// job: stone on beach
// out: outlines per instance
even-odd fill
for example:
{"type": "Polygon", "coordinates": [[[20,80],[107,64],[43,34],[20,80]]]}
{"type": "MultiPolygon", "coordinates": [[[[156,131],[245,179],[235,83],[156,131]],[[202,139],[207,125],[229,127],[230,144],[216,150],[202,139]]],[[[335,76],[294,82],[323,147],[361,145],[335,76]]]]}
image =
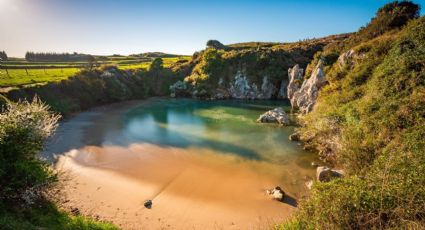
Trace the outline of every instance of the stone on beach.
{"type": "Polygon", "coordinates": [[[144,203],[145,208],[151,209],[152,207],[152,203],[153,205],[152,200],[146,200],[144,203]]]}
{"type": "Polygon", "coordinates": [[[271,190],[267,190],[267,194],[272,196],[273,198],[274,199],[279,201],[283,201],[284,199],[285,194],[283,190],[278,186],[276,187],[275,188],[271,190]]]}

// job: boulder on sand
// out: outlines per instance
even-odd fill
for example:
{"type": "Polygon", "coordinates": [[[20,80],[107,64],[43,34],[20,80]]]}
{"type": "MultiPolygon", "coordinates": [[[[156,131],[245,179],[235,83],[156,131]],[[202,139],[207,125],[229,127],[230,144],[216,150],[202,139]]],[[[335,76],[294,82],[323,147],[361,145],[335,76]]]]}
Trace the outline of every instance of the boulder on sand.
{"type": "Polygon", "coordinates": [[[283,190],[278,186],[276,187],[275,188],[271,190],[267,190],[267,194],[273,197],[273,199],[280,201],[283,201],[285,196],[285,194],[283,190]]]}
{"type": "Polygon", "coordinates": [[[289,125],[289,118],[282,108],[275,108],[275,109],[268,111],[260,116],[257,120],[257,122],[266,123],[277,123],[283,125],[289,125]]]}
{"type": "Polygon", "coordinates": [[[144,203],[145,208],[151,209],[152,207],[152,203],[153,205],[152,200],[146,200],[144,203]]]}

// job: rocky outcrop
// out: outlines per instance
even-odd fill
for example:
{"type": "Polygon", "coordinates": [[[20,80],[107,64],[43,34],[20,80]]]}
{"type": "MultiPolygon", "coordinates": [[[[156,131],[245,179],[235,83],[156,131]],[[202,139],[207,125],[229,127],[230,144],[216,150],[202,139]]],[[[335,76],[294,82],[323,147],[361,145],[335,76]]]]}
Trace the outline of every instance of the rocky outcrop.
{"type": "Polygon", "coordinates": [[[282,81],[280,85],[277,97],[279,99],[286,99],[287,97],[287,91],[288,81],[282,81]]]}
{"type": "Polygon", "coordinates": [[[217,40],[209,40],[206,45],[208,48],[221,49],[227,49],[227,47],[217,40]]]}
{"type": "Polygon", "coordinates": [[[295,65],[293,68],[289,68],[288,71],[289,84],[287,86],[287,98],[291,100],[292,99],[295,92],[297,92],[300,88],[303,80],[303,74],[304,70],[300,68],[299,69],[299,65],[295,65]]]}
{"type": "Polygon", "coordinates": [[[188,90],[188,85],[183,81],[178,81],[169,87],[170,91],[170,96],[172,97],[176,97],[182,95],[186,95],[188,90]]]}
{"type": "Polygon", "coordinates": [[[348,64],[352,60],[355,53],[352,49],[340,55],[337,61],[339,67],[342,68],[348,64]]]}
{"type": "Polygon", "coordinates": [[[264,76],[262,80],[261,90],[257,96],[257,99],[271,99],[273,94],[276,90],[276,88],[269,80],[267,76],[264,76]]]}
{"type": "Polygon", "coordinates": [[[271,81],[268,76],[263,76],[261,80],[254,82],[248,78],[246,74],[242,71],[238,71],[232,80],[226,80],[222,77],[218,79],[217,85],[210,85],[214,87],[198,88],[194,85],[188,84],[184,81],[178,81],[169,87],[171,97],[187,96],[191,96],[195,98],[212,99],[247,99],[251,100],[258,99],[286,98],[286,91],[287,81],[282,81],[279,88],[277,87],[275,82],[271,81]]]}
{"type": "Polygon", "coordinates": [[[255,99],[258,93],[258,89],[256,83],[250,84],[247,78],[239,72],[235,77],[234,82],[231,83],[229,90],[229,92],[232,98],[239,99],[255,99]]]}
{"type": "Polygon", "coordinates": [[[328,182],[336,178],[341,178],[344,176],[344,172],[343,170],[339,170],[331,169],[325,166],[321,166],[316,168],[316,179],[321,182],[328,182]]]}
{"type": "Polygon", "coordinates": [[[290,100],[293,108],[297,108],[303,113],[307,113],[312,110],[318,96],[320,88],[324,86],[327,82],[325,76],[323,72],[323,63],[321,59],[314,69],[309,79],[305,80],[302,84],[300,88],[296,90],[300,74],[299,70],[297,70],[296,65],[294,68],[290,69],[291,73],[290,77],[291,77],[290,82],[288,86],[288,97],[290,100]]]}
{"type": "Polygon", "coordinates": [[[260,116],[257,120],[257,122],[266,123],[277,123],[283,125],[289,125],[289,118],[287,114],[285,113],[283,109],[279,107],[272,110],[268,111],[260,116]]]}
{"type": "Polygon", "coordinates": [[[248,78],[240,72],[238,72],[235,77],[233,82],[231,82],[229,90],[230,97],[236,99],[271,99],[273,94],[277,90],[275,86],[270,82],[267,76],[264,76],[262,80],[261,89],[254,83],[250,83],[248,78]]]}

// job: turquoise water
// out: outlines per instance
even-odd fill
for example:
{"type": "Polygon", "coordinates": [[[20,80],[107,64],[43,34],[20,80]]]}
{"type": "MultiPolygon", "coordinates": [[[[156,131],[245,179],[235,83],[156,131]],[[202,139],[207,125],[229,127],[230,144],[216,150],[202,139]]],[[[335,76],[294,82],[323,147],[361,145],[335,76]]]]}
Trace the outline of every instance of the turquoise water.
{"type": "Polygon", "coordinates": [[[301,167],[306,168],[310,167],[311,161],[315,159],[315,155],[303,150],[299,143],[289,141],[288,136],[293,133],[294,127],[290,126],[286,127],[275,124],[263,124],[255,122],[258,116],[268,110],[278,107],[282,107],[289,113],[290,107],[286,101],[240,101],[236,100],[220,101],[202,101],[187,99],[158,99],[146,102],[125,113],[122,118],[121,130],[108,138],[108,143],[114,145],[123,145],[143,142],[163,146],[169,146],[183,148],[195,147],[213,150],[217,154],[232,154],[245,159],[265,161],[277,164],[283,164],[296,162],[301,167]]]}

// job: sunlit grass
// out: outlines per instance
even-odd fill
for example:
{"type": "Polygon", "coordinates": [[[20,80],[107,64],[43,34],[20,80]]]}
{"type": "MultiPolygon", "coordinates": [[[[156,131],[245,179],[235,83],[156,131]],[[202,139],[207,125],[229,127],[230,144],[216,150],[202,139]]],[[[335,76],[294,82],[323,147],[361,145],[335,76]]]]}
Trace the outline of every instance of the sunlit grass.
{"type": "MultiPolygon", "coordinates": [[[[6,70],[4,69],[0,69],[0,87],[6,87],[40,83],[54,82],[64,80],[78,73],[80,69],[85,67],[87,63],[85,62],[29,62],[23,59],[15,59],[15,60],[2,63],[3,68],[6,67],[14,68],[6,70]],[[68,68],[77,66],[80,68],[68,68]]],[[[148,69],[153,59],[154,58],[139,58],[123,56],[124,57],[112,57],[108,60],[102,61],[98,61],[96,65],[112,64],[117,65],[119,69],[123,70],[148,69]]],[[[191,56],[183,56],[181,57],[163,58],[164,67],[168,68],[180,60],[189,60],[191,56]]]]}
{"type": "Polygon", "coordinates": [[[0,70],[0,86],[2,87],[23,85],[37,83],[53,82],[63,80],[69,77],[74,75],[81,70],[77,68],[64,68],[62,69],[26,69],[28,70],[22,69],[8,69],[7,72],[3,69],[0,70]]]}

